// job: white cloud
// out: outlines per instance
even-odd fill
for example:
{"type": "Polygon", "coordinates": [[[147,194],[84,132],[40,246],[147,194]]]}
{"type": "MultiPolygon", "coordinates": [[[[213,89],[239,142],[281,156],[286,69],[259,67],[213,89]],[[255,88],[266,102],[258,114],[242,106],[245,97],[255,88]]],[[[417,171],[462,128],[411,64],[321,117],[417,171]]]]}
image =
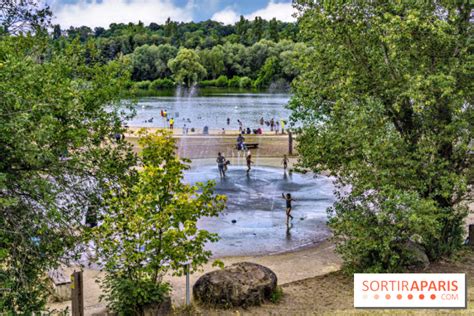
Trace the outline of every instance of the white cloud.
{"type": "Polygon", "coordinates": [[[281,21],[288,22],[292,22],[296,20],[292,16],[292,14],[295,13],[295,9],[293,7],[291,2],[277,3],[272,0],[270,0],[266,7],[258,10],[250,14],[245,16],[248,19],[253,19],[257,16],[259,16],[266,20],[270,20],[274,18],[281,21]]]}
{"type": "Polygon", "coordinates": [[[238,21],[240,17],[237,12],[230,8],[225,9],[215,13],[214,14],[211,18],[211,20],[212,20],[226,24],[233,24],[238,21]]]}
{"type": "Polygon", "coordinates": [[[181,8],[174,5],[171,0],[104,0],[100,2],[96,0],[89,2],[86,0],[81,0],[77,3],[71,4],[64,4],[58,7],[53,11],[55,16],[54,23],[60,24],[62,28],[67,28],[70,26],[79,26],[86,25],[90,27],[94,27],[98,26],[107,27],[112,23],[125,23],[142,21],[146,25],[152,22],[160,23],[164,23],[168,17],[175,21],[192,21],[192,10],[193,2],[189,1],[187,6],[181,8]]]}
{"type": "MultiPolygon", "coordinates": [[[[295,18],[291,15],[296,12],[293,7],[291,2],[278,3],[270,0],[266,7],[263,8],[246,15],[245,14],[245,18],[252,20],[257,16],[261,17],[266,20],[270,20],[274,18],[281,21],[288,22],[294,22],[295,18]]],[[[216,13],[215,12],[211,19],[226,24],[232,24],[236,22],[240,19],[240,15],[233,9],[229,7],[216,13]]]]}

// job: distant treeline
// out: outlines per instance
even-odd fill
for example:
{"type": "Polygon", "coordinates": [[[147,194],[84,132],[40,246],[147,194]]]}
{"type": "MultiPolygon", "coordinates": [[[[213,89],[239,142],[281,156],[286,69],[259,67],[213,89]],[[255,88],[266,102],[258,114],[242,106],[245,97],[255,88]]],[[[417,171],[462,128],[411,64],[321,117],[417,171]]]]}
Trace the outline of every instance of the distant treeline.
{"type": "Polygon", "coordinates": [[[143,23],[111,24],[108,29],[97,27],[93,29],[87,26],[73,27],[62,31],[58,24],[54,26],[52,36],[54,42],[59,48],[64,47],[72,40],[77,40],[87,45],[92,45],[97,49],[101,59],[108,61],[121,57],[130,63],[133,81],[130,86],[140,89],[155,89],[170,88],[177,84],[191,85],[197,83],[202,86],[239,87],[245,88],[252,87],[262,88],[272,86],[279,88],[286,88],[298,73],[293,61],[300,55],[304,54],[307,48],[303,43],[298,43],[298,25],[294,23],[286,23],[274,19],[267,21],[257,16],[252,22],[243,17],[233,25],[226,25],[213,21],[179,23],[168,19],[164,25],[152,23],[146,27],[143,23]]]}

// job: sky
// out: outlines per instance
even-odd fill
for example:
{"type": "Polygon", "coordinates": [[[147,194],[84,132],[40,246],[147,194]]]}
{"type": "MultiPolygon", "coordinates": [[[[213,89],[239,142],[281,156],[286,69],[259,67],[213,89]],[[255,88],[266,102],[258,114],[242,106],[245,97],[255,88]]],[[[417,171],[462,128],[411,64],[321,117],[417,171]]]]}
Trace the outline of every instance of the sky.
{"type": "Polygon", "coordinates": [[[169,16],[173,21],[196,22],[210,19],[227,24],[234,24],[242,14],[249,19],[253,19],[256,15],[268,20],[274,18],[287,22],[294,21],[292,15],[295,11],[292,6],[291,0],[177,0],[46,0],[53,10],[53,23],[60,24],[63,29],[73,26],[107,27],[112,23],[124,23],[141,21],[146,25],[152,22],[163,24],[169,16]]]}

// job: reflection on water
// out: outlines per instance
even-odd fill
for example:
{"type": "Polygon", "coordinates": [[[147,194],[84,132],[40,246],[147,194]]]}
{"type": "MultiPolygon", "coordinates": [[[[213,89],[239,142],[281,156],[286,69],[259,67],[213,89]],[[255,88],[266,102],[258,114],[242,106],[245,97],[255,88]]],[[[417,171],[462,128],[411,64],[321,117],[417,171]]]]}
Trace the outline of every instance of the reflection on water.
{"type": "Polygon", "coordinates": [[[219,179],[217,166],[192,167],[186,174],[186,181],[192,183],[200,181],[216,180],[216,193],[228,195],[227,209],[217,218],[205,218],[200,220],[199,227],[219,234],[222,239],[218,242],[207,246],[217,256],[246,255],[262,254],[286,251],[305,246],[321,240],[328,236],[329,231],[326,225],[326,209],[334,203],[332,178],[320,176],[303,175],[294,173],[291,177],[281,169],[266,167],[254,167],[247,177],[245,166],[230,166],[225,179],[219,179]],[[290,192],[295,200],[292,213],[294,218],[288,231],[286,224],[285,201],[281,196],[283,192],[290,192]]]}
{"type": "MultiPolygon", "coordinates": [[[[166,110],[169,118],[173,117],[175,120],[175,127],[182,128],[185,123],[188,128],[193,128],[202,129],[205,125],[212,129],[219,129],[223,128],[227,129],[236,130],[239,128],[238,120],[242,121],[244,128],[248,127],[254,129],[261,127],[258,121],[261,117],[268,121],[273,118],[277,121],[281,119],[288,120],[290,113],[285,107],[288,102],[290,96],[286,94],[254,93],[230,93],[222,93],[199,95],[191,97],[171,96],[147,97],[140,99],[136,107],[136,116],[127,123],[131,126],[156,127],[166,127],[166,120],[160,116],[160,110],[166,110]],[[230,118],[230,125],[227,124],[227,118],[230,118]],[[150,118],[154,118],[151,122],[150,118]]],[[[269,127],[265,126],[264,130],[269,130],[269,127]]]]}

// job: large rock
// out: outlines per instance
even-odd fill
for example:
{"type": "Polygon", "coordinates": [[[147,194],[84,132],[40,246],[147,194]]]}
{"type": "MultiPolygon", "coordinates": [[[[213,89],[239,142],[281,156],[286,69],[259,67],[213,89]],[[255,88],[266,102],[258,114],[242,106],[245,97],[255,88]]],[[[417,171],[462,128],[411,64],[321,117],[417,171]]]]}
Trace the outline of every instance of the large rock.
{"type": "Polygon", "coordinates": [[[207,305],[227,308],[237,306],[247,306],[258,305],[270,298],[277,286],[277,277],[275,273],[268,268],[258,264],[246,262],[240,262],[232,265],[224,269],[211,272],[201,276],[193,286],[193,291],[194,299],[198,302],[207,305]]]}
{"type": "Polygon", "coordinates": [[[425,250],[421,245],[417,243],[410,240],[406,242],[405,247],[405,251],[408,252],[411,258],[411,268],[415,268],[424,270],[427,269],[430,264],[430,262],[425,250]]]}

